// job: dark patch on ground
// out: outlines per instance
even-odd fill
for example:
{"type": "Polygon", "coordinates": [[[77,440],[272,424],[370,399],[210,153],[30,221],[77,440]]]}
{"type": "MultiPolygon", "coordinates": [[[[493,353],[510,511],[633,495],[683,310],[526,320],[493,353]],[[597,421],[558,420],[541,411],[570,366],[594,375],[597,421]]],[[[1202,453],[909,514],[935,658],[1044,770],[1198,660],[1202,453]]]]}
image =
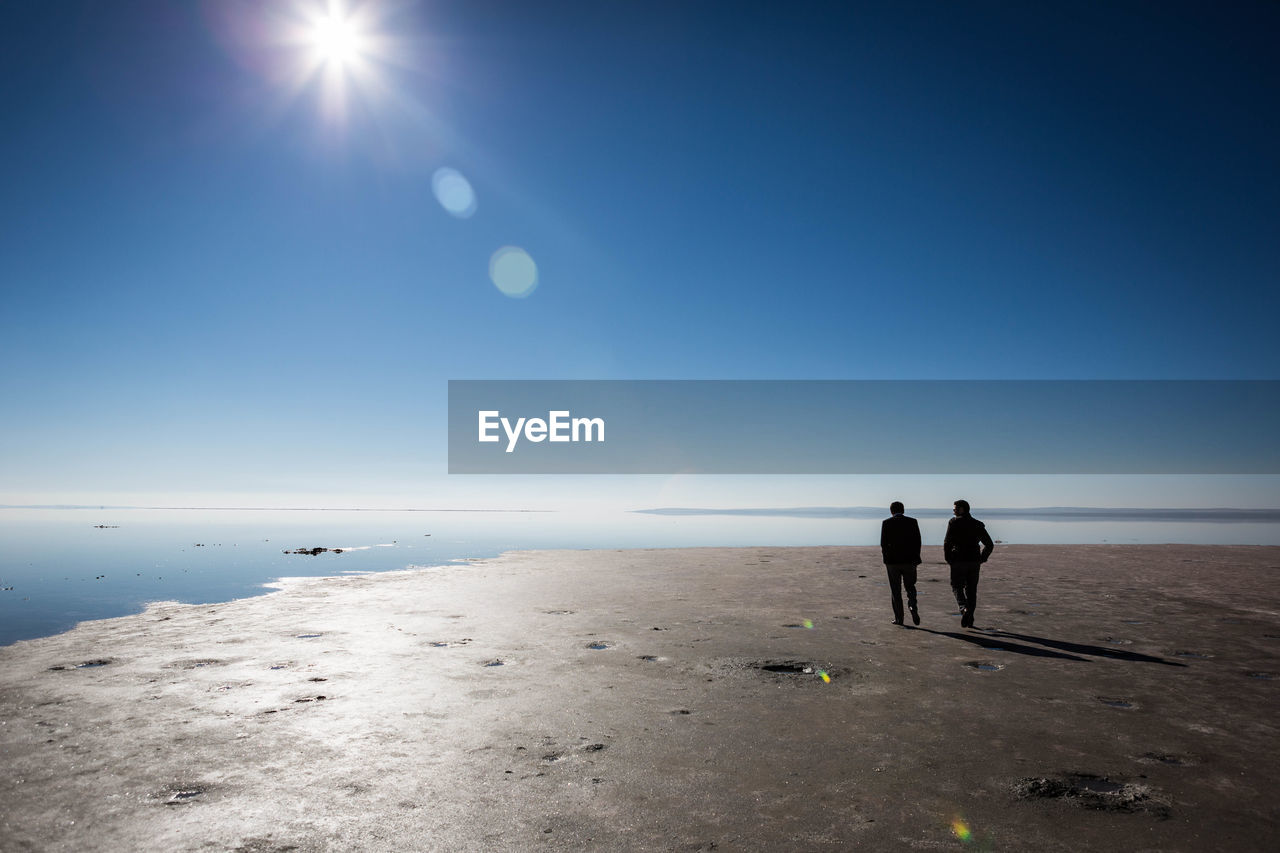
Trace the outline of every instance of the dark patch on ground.
{"type": "Polygon", "coordinates": [[[107,658],[93,659],[71,665],[57,665],[49,667],[49,671],[63,671],[75,669],[95,668],[105,666],[111,664],[114,660],[107,658]]]}
{"type": "Polygon", "coordinates": [[[233,848],[232,853],[289,853],[302,849],[298,845],[282,842],[278,842],[268,837],[254,837],[243,840],[239,846],[233,848]]]}
{"type": "Polygon", "coordinates": [[[1021,779],[1012,786],[1013,792],[1019,799],[1030,800],[1058,799],[1083,808],[1103,811],[1125,813],[1145,812],[1166,818],[1170,812],[1168,803],[1146,784],[1112,780],[1108,777],[1084,773],[1070,773],[1056,778],[1038,777],[1021,779]]]}
{"type": "Polygon", "coordinates": [[[193,801],[208,792],[210,786],[200,782],[172,783],[153,795],[165,805],[182,805],[193,801]]]}
{"type": "Polygon", "coordinates": [[[1003,669],[1003,665],[988,661],[970,661],[965,663],[965,666],[979,671],[988,672],[994,672],[1003,669]]]}
{"type": "Polygon", "coordinates": [[[819,683],[828,682],[848,673],[847,669],[830,664],[800,659],[767,659],[732,663],[729,668],[742,669],[773,680],[795,683],[815,682],[819,683]]]}
{"type": "Polygon", "coordinates": [[[205,658],[201,659],[178,660],[167,665],[171,668],[177,668],[187,670],[212,666],[225,665],[224,661],[218,659],[205,658]]]}
{"type": "Polygon", "coordinates": [[[816,671],[812,665],[798,662],[779,662],[777,663],[761,663],[758,668],[767,672],[793,674],[812,674],[816,671]]]}

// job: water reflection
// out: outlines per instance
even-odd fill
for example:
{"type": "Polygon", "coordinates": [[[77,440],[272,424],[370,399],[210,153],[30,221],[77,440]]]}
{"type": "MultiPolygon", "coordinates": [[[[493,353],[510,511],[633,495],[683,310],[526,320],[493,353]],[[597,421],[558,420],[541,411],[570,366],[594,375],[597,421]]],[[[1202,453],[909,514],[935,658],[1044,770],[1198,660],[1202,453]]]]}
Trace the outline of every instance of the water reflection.
{"type": "MultiPolygon", "coordinates": [[[[79,621],[138,612],[146,601],[212,602],[263,594],[267,582],[280,577],[395,570],[411,566],[432,566],[519,549],[645,548],[732,546],[878,545],[879,518],[786,517],[663,515],[618,511],[587,514],[564,512],[442,512],[94,510],[0,509],[0,644],[62,631],[79,621]]],[[[1280,523],[1019,520],[988,517],[993,536],[1006,544],[1170,543],[1280,545],[1280,523]]],[[[925,547],[938,547],[945,531],[945,518],[920,518],[925,547]]]]}

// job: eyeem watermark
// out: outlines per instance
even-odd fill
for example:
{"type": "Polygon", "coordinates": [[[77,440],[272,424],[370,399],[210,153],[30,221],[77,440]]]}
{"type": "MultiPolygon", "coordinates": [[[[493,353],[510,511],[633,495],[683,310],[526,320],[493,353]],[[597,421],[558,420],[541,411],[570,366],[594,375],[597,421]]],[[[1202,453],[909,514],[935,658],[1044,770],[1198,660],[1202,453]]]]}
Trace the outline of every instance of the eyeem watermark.
{"type": "Polygon", "coordinates": [[[454,474],[1159,474],[1280,474],[1280,380],[450,380],[448,414],[449,473],[454,474]]]}
{"type": "Polygon", "coordinates": [[[498,410],[483,410],[478,412],[478,441],[485,443],[500,442],[500,437],[496,432],[500,427],[507,437],[506,453],[513,452],[521,436],[529,442],[538,443],[547,440],[554,442],[604,442],[605,421],[601,418],[572,417],[569,410],[549,410],[547,419],[518,417],[514,424],[498,410]]]}

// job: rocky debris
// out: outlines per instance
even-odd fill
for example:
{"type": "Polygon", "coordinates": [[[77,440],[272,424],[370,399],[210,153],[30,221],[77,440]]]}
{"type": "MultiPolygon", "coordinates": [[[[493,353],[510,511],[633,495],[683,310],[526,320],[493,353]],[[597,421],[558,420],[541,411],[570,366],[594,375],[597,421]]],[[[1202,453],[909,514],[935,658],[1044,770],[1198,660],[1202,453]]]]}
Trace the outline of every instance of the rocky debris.
{"type": "Polygon", "coordinates": [[[105,666],[113,663],[112,659],[106,658],[94,659],[71,665],[55,665],[48,667],[48,671],[63,671],[75,669],[95,668],[105,666]]]}
{"type": "Polygon", "coordinates": [[[328,552],[338,554],[342,553],[344,549],[340,548],[336,548],[332,549],[323,547],[315,547],[311,548],[300,548],[292,551],[288,550],[282,552],[286,554],[302,554],[314,556],[328,552]]]}
{"type": "Polygon", "coordinates": [[[1085,773],[1072,773],[1058,778],[1034,777],[1024,778],[1013,784],[1013,793],[1020,799],[1061,799],[1084,808],[1114,812],[1149,812],[1164,817],[1169,813],[1168,803],[1146,784],[1116,781],[1104,776],[1085,773]]]}

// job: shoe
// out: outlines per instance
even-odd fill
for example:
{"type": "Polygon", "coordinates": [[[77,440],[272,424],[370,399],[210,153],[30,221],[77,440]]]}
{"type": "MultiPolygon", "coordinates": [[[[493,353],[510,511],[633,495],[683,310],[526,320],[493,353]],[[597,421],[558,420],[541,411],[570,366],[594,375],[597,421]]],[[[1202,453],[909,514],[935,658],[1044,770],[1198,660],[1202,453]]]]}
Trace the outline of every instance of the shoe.
{"type": "Polygon", "coordinates": [[[892,620],[891,624],[898,626],[902,626],[904,624],[903,621],[897,619],[893,619],[895,620],[892,620]]]}
{"type": "Polygon", "coordinates": [[[910,614],[914,625],[919,625],[921,621],[919,614],[917,609],[911,607],[910,614]]]}
{"type": "Polygon", "coordinates": [[[961,608],[961,626],[967,628],[972,626],[973,622],[972,616],[970,612],[967,608],[961,608]]]}

